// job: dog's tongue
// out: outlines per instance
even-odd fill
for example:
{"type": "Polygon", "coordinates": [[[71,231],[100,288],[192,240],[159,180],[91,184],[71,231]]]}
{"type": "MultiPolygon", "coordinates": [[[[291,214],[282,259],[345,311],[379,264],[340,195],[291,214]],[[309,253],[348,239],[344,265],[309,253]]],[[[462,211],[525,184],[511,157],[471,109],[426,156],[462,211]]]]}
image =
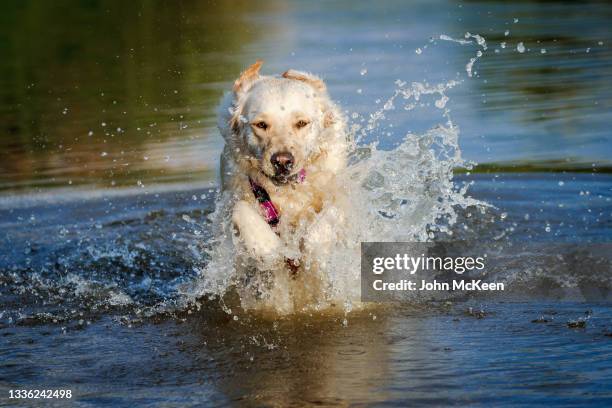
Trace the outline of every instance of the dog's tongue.
{"type": "Polygon", "coordinates": [[[303,168],[298,172],[297,177],[297,182],[300,183],[304,182],[306,176],[306,172],[304,168],[303,168]]]}

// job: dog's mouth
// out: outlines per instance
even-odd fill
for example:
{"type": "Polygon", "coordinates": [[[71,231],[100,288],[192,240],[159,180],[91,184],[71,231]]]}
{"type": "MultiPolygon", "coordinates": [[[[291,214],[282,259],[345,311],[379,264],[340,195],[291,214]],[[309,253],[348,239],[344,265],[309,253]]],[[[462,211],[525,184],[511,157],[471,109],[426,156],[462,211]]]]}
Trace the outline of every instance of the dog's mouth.
{"type": "Polygon", "coordinates": [[[268,176],[276,185],[284,185],[286,184],[298,182],[299,174],[300,173],[296,173],[292,174],[286,174],[288,175],[282,174],[278,175],[268,176]]]}
{"type": "Polygon", "coordinates": [[[265,172],[261,172],[276,185],[298,184],[304,182],[306,177],[306,169],[302,168],[295,173],[289,174],[279,174],[271,175],[265,172]]]}

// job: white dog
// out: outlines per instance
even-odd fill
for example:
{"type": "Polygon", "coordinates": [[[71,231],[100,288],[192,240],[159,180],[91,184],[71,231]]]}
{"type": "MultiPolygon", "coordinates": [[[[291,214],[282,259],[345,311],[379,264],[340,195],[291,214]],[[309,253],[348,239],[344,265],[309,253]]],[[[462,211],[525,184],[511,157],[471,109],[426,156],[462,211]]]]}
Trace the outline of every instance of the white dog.
{"type": "Polygon", "coordinates": [[[290,70],[279,76],[263,76],[258,73],[262,63],[258,61],[243,72],[235,82],[232,92],[225,97],[221,105],[218,125],[226,144],[221,159],[221,181],[223,190],[230,193],[231,219],[241,253],[236,260],[237,269],[248,264],[258,269],[274,270],[276,276],[294,286],[310,286],[309,292],[317,291],[325,279],[318,274],[319,262],[338,237],[339,226],[344,220],[343,207],[346,203],[344,191],[337,183],[336,175],[346,167],[349,143],[345,130],[346,122],[338,108],[331,100],[322,79],[307,73],[290,70]]]}

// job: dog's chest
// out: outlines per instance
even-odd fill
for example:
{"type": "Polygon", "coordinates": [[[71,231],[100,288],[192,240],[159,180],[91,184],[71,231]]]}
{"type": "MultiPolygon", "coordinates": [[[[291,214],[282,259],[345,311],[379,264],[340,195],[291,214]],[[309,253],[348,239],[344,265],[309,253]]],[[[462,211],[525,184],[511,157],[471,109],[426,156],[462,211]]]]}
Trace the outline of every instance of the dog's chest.
{"type": "Polygon", "coordinates": [[[280,214],[281,223],[287,223],[294,225],[298,223],[302,220],[308,218],[321,211],[323,200],[323,196],[320,190],[314,188],[310,185],[304,184],[299,185],[293,185],[286,188],[278,189],[270,193],[271,200],[277,208],[280,214]]]}

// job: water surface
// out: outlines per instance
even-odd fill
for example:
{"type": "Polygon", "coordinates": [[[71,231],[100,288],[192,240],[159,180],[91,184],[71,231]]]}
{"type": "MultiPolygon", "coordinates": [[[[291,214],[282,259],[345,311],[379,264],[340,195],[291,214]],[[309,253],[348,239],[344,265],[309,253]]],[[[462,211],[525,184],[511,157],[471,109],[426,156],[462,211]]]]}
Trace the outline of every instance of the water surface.
{"type": "MultiPolygon", "coordinates": [[[[215,126],[216,104],[240,71],[258,58],[265,59],[265,73],[279,73],[289,68],[308,70],[324,76],[333,97],[350,113],[370,114],[378,102],[392,95],[396,79],[435,83],[455,79],[465,83],[452,92],[449,107],[462,130],[461,143],[464,157],[481,163],[526,161],[545,167],[609,167],[611,154],[610,129],[612,98],[607,81],[612,71],[611,5],[605,2],[524,2],[513,4],[492,1],[456,2],[452,1],[370,4],[341,1],[326,2],[325,8],[308,2],[264,2],[236,7],[223,3],[182,2],[172,5],[141,2],[65,1],[57,3],[11,2],[4,4],[0,32],[0,50],[5,57],[0,63],[0,119],[2,123],[0,189],[7,190],[88,185],[105,188],[175,182],[203,182],[215,179],[217,159],[222,143],[215,126]],[[468,77],[464,67],[479,47],[438,40],[441,34],[460,39],[468,32],[481,34],[488,41],[484,56],[473,65],[473,77],[468,77]],[[517,44],[524,43],[525,53],[517,52],[517,44]]],[[[436,124],[439,116],[435,109],[398,113],[386,142],[389,146],[409,132],[420,132],[436,124]]]]}
{"type": "MultiPolygon", "coordinates": [[[[612,229],[611,122],[612,6],[605,2],[532,2],[468,1],[358,3],[345,1],[326,2],[324,7],[308,2],[241,2],[239,7],[225,3],[81,1],[5,3],[0,17],[0,230],[0,406],[13,406],[6,390],[22,388],[71,388],[76,406],[152,406],[425,405],[611,405],[612,277],[610,264],[594,265],[588,251],[609,245],[612,229]],[[223,143],[215,127],[216,104],[238,73],[257,58],[265,59],[264,72],[276,73],[295,67],[319,73],[354,124],[378,110],[397,88],[396,79],[434,84],[455,80],[462,83],[448,91],[450,114],[461,130],[459,144],[464,157],[484,165],[455,176],[456,185],[473,182],[467,194],[493,207],[461,209],[451,232],[472,247],[541,248],[538,253],[511,255],[492,274],[510,284],[507,294],[455,295],[442,299],[338,313],[327,312],[272,318],[242,311],[231,291],[223,299],[203,297],[185,307],[185,288],[209,261],[206,251],[213,233],[217,158],[223,143]],[[488,48],[440,40],[441,33],[462,40],[467,32],[483,35],[488,48]],[[484,54],[467,74],[465,66],[480,48],[484,54]],[[554,260],[557,255],[574,261],[560,268],[554,260]],[[586,327],[570,328],[568,322],[582,322],[586,327]]],[[[384,124],[366,135],[363,144],[377,140],[382,150],[394,149],[407,133],[419,134],[441,123],[441,111],[426,98],[413,110],[390,110],[384,124]]]]}

